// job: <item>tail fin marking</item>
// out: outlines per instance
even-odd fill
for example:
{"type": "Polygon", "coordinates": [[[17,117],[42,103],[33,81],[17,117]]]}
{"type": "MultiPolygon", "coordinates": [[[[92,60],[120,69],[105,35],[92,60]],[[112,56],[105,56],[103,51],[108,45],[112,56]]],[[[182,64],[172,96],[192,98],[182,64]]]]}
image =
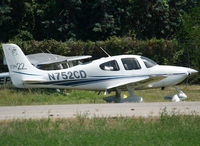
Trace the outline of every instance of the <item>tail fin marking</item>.
{"type": "Polygon", "coordinates": [[[13,83],[16,87],[23,87],[23,80],[25,80],[28,78],[26,77],[28,74],[29,78],[31,76],[32,79],[37,77],[41,75],[40,74],[41,70],[38,69],[32,65],[22,51],[17,45],[13,44],[4,44],[2,45],[4,53],[8,67],[10,74],[11,79],[13,83]]]}

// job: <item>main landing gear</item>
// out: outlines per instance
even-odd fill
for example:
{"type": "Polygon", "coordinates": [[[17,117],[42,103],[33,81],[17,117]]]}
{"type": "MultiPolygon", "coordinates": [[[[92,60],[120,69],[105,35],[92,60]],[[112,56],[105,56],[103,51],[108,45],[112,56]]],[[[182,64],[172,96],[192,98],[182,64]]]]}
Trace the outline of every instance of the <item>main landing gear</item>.
{"type": "Polygon", "coordinates": [[[187,95],[177,87],[175,85],[174,87],[178,93],[177,94],[173,94],[168,96],[165,96],[164,99],[170,99],[174,102],[178,102],[182,100],[187,98],[187,95]]]}
{"type": "Polygon", "coordinates": [[[121,96],[121,90],[117,88],[116,90],[116,94],[115,96],[111,96],[103,98],[104,100],[110,103],[111,102],[119,103],[130,102],[142,102],[143,100],[143,98],[139,96],[134,95],[134,91],[133,88],[129,87],[127,87],[128,91],[130,95],[127,97],[125,97],[121,96]]]}

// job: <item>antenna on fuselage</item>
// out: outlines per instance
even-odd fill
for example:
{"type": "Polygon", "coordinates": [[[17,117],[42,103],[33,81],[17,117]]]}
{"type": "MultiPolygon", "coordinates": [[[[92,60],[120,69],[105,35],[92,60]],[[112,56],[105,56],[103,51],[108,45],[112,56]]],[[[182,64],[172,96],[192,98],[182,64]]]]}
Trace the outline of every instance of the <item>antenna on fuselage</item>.
{"type": "Polygon", "coordinates": [[[112,57],[103,49],[100,45],[100,49],[107,55],[109,56],[107,57],[112,57]]]}

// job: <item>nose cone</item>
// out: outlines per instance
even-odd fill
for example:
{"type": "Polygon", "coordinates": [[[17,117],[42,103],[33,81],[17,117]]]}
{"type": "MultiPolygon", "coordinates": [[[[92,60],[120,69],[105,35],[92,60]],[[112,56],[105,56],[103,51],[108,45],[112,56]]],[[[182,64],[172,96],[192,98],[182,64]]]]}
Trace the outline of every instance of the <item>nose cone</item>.
{"type": "Polygon", "coordinates": [[[188,75],[192,75],[196,73],[198,73],[198,71],[194,69],[188,68],[187,69],[188,75]]]}

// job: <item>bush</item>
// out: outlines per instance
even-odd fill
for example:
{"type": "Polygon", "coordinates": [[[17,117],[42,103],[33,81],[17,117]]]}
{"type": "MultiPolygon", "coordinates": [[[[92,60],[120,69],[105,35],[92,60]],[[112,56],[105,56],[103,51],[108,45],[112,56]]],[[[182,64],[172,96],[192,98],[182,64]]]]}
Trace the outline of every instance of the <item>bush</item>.
{"type": "MultiPolygon", "coordinates": [[[[10,41],[10,43],[14,43],[20,46],[26,54],[31,54],[41,52],[49,52],[65,56],[88,55],[92,55],[94,60],[95,59],[107,56],[99,47],[103,47],[111,56],[116,55],[125,54],[129,54],[142,55],[150,58],[155,61],[159,64],[178,65],[183,66],[188,66],[186,57],[185,59],[186,50],[182,49],[177,40],[169,40],[159,39],[161,40],[155,39],[144,41],[140,40],[136,40],[128,37],[119,38],[114,36],[104,41],[99,41],[95,42],[89,41],[85,42],[81,41],[73,41],[59,42],[55,40],[51,40],[37,41],[33,40],[27,41],[19,41],[21,40],[10,41]]],[[[197,68],[198,62],[193,61],[191,68],[197,68]]],[[[1,66],[2,64],[2,57],[3,59],[2,53],[0,54],[1,60],[1,66]]],[[[0,71],[4,71],[1,68],[0,71]]]]}
{"type": "MultiPolygon", "coordinates": [[[[89,41],[85,42],[81,41],[71,41],[61,42],[54,40],[34,41],[36,40],[24,41],[17,40],[11,41],[8,42],[10,43],[14,43],[18,45],[23,50],[25,54],[31,54],[41,52],[50,52],[56,54],[67,56],[82,55],[92,55],[95,59],[98,58],[102,57],[107,56],[100,48],[101,47],[105,49],[111,56],[115,55],[126,54],[136,54],[146,56],[154,60],[160,64],[176,64],[180,54],[175,52],[181,51],[176,40],[160,40],[154,39],[145,41],[137,40],[133,40],[132,38],[126,37],[122,38],[116,37],[115,36],[103,41],[99,41],[95,42],[89,41]],[[172,54],[176,54],[175,58],[172,54]]],[[[2,57],[2,52],[1,55],[2,57]]]]}

